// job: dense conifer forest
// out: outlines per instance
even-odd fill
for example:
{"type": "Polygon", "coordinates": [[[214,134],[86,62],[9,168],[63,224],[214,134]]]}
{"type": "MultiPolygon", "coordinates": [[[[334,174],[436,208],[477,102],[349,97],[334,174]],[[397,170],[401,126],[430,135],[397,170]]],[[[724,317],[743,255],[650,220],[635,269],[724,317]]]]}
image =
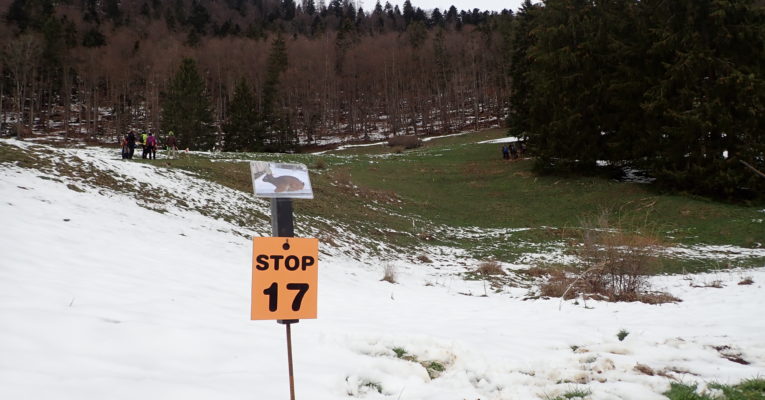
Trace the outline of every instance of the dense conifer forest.
{"type": "Polygon", "coordinates": [[[650,172],[660,186],[729,199],[743,199],[765,195],[765,66],[765,16],[761,2],[746,0],[616,0],[598,1],[576,0],[548,0],[542,5],[525,4],[515,16],[511,62],[511,80],[514,84],[511,97],[510,130],[517,136],[527,137],[541,169],[591,172],[600,161],[636,167],[650,172]]]}
{"type": "Polygon", "coordinates": [[[0,132],[23,137],[39,131],[67,138],[112,141],[132,129],[164,135],[173,129],[184,148],[238,151],[290,151],[335,140],[363,140],[403,134],[433,135],[507,124],[510,134],[527,141],[541,171],[591,173],[604,163],[646,170],[663,187],[733,199],[754,198],[765,194],[765,127],[765,14],[760,0],[549,0],[499,12],[449,8],[424,10],[407,0],[402,7],[378,2],[368,11],[349,0],[318,1],[268,0],[0,0],[2,53],[0,65],[0,132]]]}

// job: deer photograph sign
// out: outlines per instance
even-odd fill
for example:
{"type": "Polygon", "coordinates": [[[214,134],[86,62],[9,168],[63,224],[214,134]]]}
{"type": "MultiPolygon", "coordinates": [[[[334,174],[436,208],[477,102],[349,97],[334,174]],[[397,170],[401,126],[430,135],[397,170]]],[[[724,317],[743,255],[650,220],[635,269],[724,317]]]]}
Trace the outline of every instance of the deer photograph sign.
{"type": "Polygon", "coordinates": [[[250,163],[254,191],[256,196],[274,198],[292,198],[313,199],[313,194],[307,168],[304,164],[273,163],[258,161],[254,161],[250,163]]]}

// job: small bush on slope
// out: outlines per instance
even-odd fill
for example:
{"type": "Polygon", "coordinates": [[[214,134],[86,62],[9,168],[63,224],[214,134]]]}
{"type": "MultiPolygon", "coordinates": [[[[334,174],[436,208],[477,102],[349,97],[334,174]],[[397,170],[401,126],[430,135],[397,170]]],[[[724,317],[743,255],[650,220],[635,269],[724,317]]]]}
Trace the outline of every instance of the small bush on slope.
{"type": "Polygon", "coordinates": [[[572,251],[581,260],[581,264],[573,275],[560,271],[553,271],[540,289],[543,296],[563,297],[569,299],[581,295],[611,301],[639,301],[652,304],[670,302],[679,300],[668,294],[652,292],[648,278],[656,270],[658,260],[655,255],[662,242],[646,229],[630,232],[622,228],[621,224],[613,224],[610,220],[610,214],[605,210],[593,220],[582,223],[580,239],[573,244],[572,251]]]}

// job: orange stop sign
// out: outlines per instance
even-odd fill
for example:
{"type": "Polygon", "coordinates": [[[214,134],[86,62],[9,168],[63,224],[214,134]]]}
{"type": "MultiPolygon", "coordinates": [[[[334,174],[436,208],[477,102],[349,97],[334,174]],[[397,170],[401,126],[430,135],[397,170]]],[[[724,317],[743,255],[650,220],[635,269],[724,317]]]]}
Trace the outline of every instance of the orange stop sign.
{"type": "Polygon", "coordinates": [[[312,238],[278,237],[253,238],[251,320],[317,319],[318,247],[318,239],[312,238]]]}

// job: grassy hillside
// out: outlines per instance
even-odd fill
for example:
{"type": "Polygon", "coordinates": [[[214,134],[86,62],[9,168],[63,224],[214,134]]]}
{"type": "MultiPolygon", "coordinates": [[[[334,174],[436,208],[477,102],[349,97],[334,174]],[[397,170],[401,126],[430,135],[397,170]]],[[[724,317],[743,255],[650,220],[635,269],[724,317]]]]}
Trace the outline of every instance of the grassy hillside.
{"type": "MultiPolygon", "coordinates": [[[[169,161],[170,166],[192,170],[228,186],[244,191],[251,191],[247,164],[241,161],[255,159],[305,163],[311,167],[315,199],[295,201],[296,212],[345,223],[355,232],[382,242],[408,247],[424,244],[437,244],[465,249],[478,258],[494,258],[506,261],[529,261],[523,255],[553,250],[566,251],[565,244],[578,237],[582,226],[607,212],[612,227],[658,236],[666,246],[721,245],[755,248],[765,243],[765,213],[762,206],[731,205],[691,196],[661,194],[652,189],[650,185],[620,182],[606,177],[543,176],[533,172],[533,159],[508,162],[500,158],[500,145],[480,142],[505,136],[504,130],[496,129],[466,135],[445,137],[426,142],[422,148],[397,153],[383,145],[356,147],[318,155],[216,154],[213,160],[197,157],[169,161]]],[[[693,258],[665,257],[664,269],[670,271],[695,270],[762,263],[760,257],[741,258],[722,261],[702,256],[693,258]]],[[[329,239],[333,233],[332,223],[324,227],[329,239]]]]}
{"type": "MultiPolygon", "coordinates": [[[[290,155],[227,153],[200,154],[174,160],[136,161],[192,171],[206,178],[245,192],[252,192],[247,160],[257,160],[305,163],[311,168],[315,199],[294,201],[297,214],[317,217],[325,240],[332,240],[338,221],[355,233],[379,242],[406,248],[415,256],[419,245],[432,244],[464,249],[476,258],[531,263],[547,259],[536,255],[553,252],[565,255],[590,221],[607,213],[610,227],[655,236],[667,247],[710,245],[756,249],[765,244],[765,207],[724,204],[697,197],[657,193],[650,185],[620,182],[607,177],[543,176],[533,172],[533,159],[506,161],[501,158],[500,145],[480,142],[505,136],[504,130],[495,129],[480,132],[431,140],[421,148],[397,153],[383,145],[356,147],[323,154],[298,154],[290,155]]],[[[718,247],[716,257],[697,248],[695,257],[662,254],[664,271],[698,270],[722,267],[763,264],[762,252],[749,257],[722,257],[718,247]]],[[[0,157],[9,160],[20,157],[5,150],[0,157]]]]}

